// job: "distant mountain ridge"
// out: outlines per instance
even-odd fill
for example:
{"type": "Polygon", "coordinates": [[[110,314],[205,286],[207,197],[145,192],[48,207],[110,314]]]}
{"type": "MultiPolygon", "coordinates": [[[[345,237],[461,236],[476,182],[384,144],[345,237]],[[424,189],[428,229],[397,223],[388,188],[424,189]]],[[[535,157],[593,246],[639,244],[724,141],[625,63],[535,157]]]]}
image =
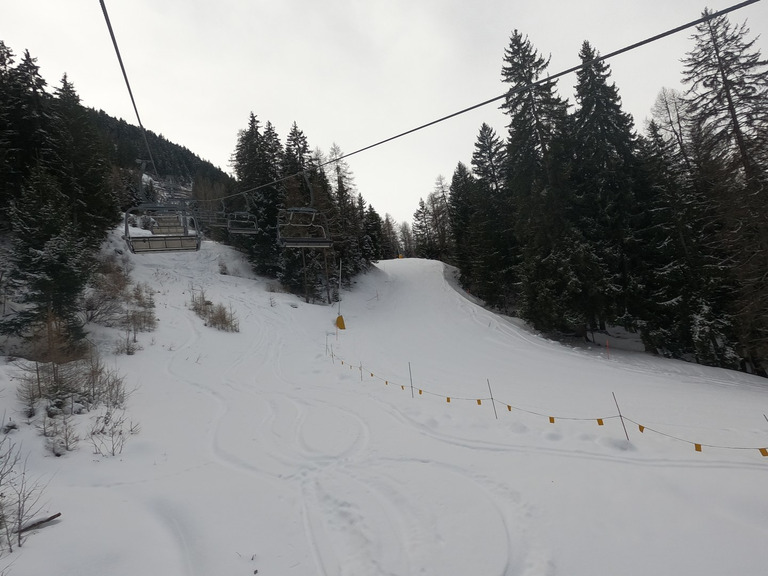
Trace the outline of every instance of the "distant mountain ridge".
{"type": "MultiPolygon", "coordinates": [[[[154,176],[160,179],[172,179],[185,186],[191,186],[195,179],[204,178],[214,183],[230,184],[234,181],[225,171],[199,156],[182,145],[171,142],[161,135],[155,133],[150,130],[145,130],[154,163],[154,168],[157,172],[154,176]]],[[[111,164],[122,169],[134,170],[141,161],[145,162],[147,171],[152,171],[141,128],[111,116],[102,110],[87,108],[87,112],[102,141],[102,146],[111,164]]]]}

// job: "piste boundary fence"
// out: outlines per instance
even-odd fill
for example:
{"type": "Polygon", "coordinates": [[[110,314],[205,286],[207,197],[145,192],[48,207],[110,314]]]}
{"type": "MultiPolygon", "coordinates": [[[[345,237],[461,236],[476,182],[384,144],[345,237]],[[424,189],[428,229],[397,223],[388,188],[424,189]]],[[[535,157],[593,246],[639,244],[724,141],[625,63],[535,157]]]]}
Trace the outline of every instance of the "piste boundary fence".
{"type": "MultiPolygon", "coordinates": [[[[738,446],[698,442],[662,431],[656,428],[645,425],[623,413],[614,393],[613,398],[616,405],[617,413],[599,417],[580,417],[557,415],[527,409],[504,401],[494,397],[490,381],[486,379],[489,392],[489,396],[451,396],[420,387],[414,385],[411,373],[411,363],[408,363],[410,379],[409,383],[405,384],[382,377],[376,372],[369,369],[364,369],[362,362],[356,365],[336,354],[332,347],[327,347],[326,352],[334,364],[339,361],[341,366],[360,371],[360,380],[364,382],[364,375],[368,374],[370,379],[381,381],[386,386],[398,387],[405,391],[410,390],[411,397],[428,395],[445,399],[445,403],[464,402],[472,402],[479,406],[486,402],[492,405],[495,417],[499,419],[498,408],[511,412],[517,412],[548,419],[550,424],[554,424],[558,421],[575,421],[594,422],[599,426],[604,426],[606,421],[617,419],[621,421],[627,441],[630,441],[627,423],[633,425],[638,432],[654,434],[692,446],[696,452],[702,452],[704,448],[724,450],[743,451],[755,451],[764,457],[768,457],[768,444],[761,446],[738,446]]],[[[768,422],[768,417],[764,416],[768,422]]]]}

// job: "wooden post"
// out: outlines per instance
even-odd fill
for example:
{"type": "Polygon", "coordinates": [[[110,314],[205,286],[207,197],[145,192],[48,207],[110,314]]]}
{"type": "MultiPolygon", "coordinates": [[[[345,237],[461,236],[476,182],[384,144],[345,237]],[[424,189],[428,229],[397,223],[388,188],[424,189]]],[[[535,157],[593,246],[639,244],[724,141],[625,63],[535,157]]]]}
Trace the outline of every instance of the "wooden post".
{"type": "Polygon", "coordinates": [[[411,367],[411,363],[409,362],[408,364],[409,368],[410,386],[411,386],[412,398],[414,398],[414,391],[412,374],[411,367]]]}

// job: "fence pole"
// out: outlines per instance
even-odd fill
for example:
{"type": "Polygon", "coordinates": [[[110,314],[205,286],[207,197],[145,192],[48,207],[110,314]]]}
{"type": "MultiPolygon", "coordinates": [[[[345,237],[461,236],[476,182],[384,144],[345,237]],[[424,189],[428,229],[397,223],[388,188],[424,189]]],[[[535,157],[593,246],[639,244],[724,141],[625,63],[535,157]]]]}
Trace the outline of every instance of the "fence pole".
{"type": "Polygon", "coordinates": [[[494,413],[497,420],[498,416],[492,391],[489,379],[487,379],[488,386],[492,405],[493,405],[494,413]]]}
{"type": "Polygon", "coordinates": [[[626,438],[628,442],[630,441],[624,420],[623,416],[620,409],[616,398],[615,393],[612,392],[613,397],[617,408],[622,425],[624,429],[626,438]]]}
{"type": "Polygon", "coordinates": [[[411,363],[409,362],[408,364],[409,368],[410,386],[411,386],[412,398],[414,398],[414,391],[412,374],[411,367],[411,363]]]}

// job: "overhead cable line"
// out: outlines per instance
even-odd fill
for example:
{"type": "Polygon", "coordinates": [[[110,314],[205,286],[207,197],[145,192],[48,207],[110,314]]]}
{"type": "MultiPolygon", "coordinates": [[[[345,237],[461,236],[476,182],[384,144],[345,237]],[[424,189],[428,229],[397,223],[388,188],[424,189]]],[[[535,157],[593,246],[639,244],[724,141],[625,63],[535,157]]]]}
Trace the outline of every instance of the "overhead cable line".
{"type": "MultiPolygon", "coordinates": [[[[760,1],[761,0],[747,0],[713,13],[705,15],[697,19],[601,56],[594,58],[545,78],[525,85],[521,84],[510,89],[503,94],[489,99],[432,121],[343,155],[337,157],[320,164],[318,169],[414,133],[495,102],[535,86],[551,82],[561,77],[597,63],[601,62],[693,27],[760,1]]],[[[304,172],[299,172],[253,188],[245,190],[233,196],[255,191],[265,187],[269,187],[302,174],[304,172]]]]}
{"type": "Polygon", "coordinates": [[[100,0],[101,5],[105,19],[114,47],[122,72],[129,94],[137,119],[139,126],[141,129],[147,152],[155,174],[159,173],[154,162],[145,129],[142,124],[138,110],[120,52],[107,10],[104,0],[100,0]]]}
{"type": "Polygon", "coordinates": [[[509,90],[503,94],[419,126],[336,158],[324,163],[320,167],[346,158],[421,130],[500,100],[534,86],[547,83],[591,65],[606,60],[677,33],[686,29],[757,2],[761,0],[748,0],[712,14],[707,15],[695,20],[607,54],[590,60],[581,64],[567,69],[527,85],[519,85],[509,90]]]}

